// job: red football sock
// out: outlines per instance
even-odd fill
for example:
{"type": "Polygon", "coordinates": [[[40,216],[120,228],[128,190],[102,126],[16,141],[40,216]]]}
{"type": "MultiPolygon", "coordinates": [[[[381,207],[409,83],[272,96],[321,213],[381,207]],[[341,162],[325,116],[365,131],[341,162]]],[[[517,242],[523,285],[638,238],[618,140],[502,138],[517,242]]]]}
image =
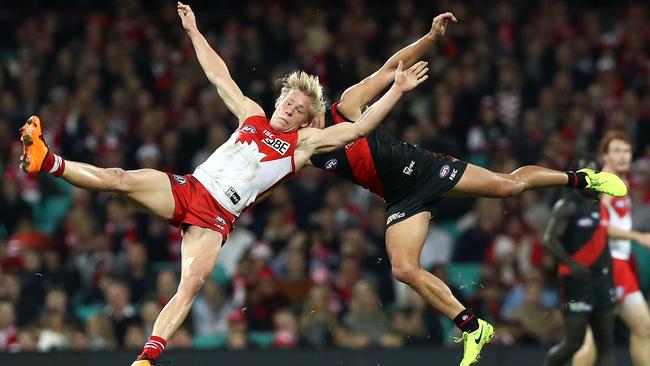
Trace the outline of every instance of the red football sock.
{"type": "Polygon", "coordinates": [[[41,166],[41,171],[52,174],[56,177],[60,177],[63,173],[65,169],[65,160],[61,157],[48,151],[47,155],[45,157],[41,166]]]}
{"type": "Polygon", "coordinates": [[[139,359],[143,359],[156,360],[160,354],[164,349],[167,343],[163,338],[156,336],[151,335],[145,344],[143,351],[137,358],[139,359]]]}

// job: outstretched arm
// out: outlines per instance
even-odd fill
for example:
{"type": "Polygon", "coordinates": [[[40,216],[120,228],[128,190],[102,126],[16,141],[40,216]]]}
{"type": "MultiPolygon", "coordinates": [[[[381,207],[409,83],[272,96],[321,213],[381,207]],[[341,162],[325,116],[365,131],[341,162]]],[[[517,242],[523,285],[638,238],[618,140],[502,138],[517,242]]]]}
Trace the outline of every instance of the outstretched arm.
{"type": "Polygon", "coordinates": [[[610,238],[619,239],[625,239],[635,241],[644,246],[650,248],[650,233],[646,233],[632,230],[625,230],[617,228],[610,224],[608,227],[607,233],[610,238]]]}
{"type": "Polygon", "coordinates": [[[422,61],[414,65],[406,71],[402,71],[402,64],[400,61],[395,74],[395,81],[393,85],[386,94],[362,115],[360,119],[355,123],[340,123],[322,130],[314,129],[310,129],[301,131],[304,137],[303,143],[308,155],[335,150],[343,147],[347,144],[367,135],[381,122],[391,109],[404,93],[414,88],[428,78],[426,74],[428,70],[427,63],[422,61]]]}
{"type": "Polygon", "coordinates": [[[447,12],[437,16],[433,19],[431,29],[426,35],[395,53],[380,69],[360,82],[347,89],[341,97],[341,101],[337,107],[340,113],[351,120],[356,121],[361,115],[361,109],[376,96],[389,85],[394,78],[394,73],[400,60],[402,60],[405,68],[409,68],[418,61],[431,46],[445,33],[447,24],[449,20],[456,22],[456,19],[452,13],[447,12]]]}
{"type": "Polygon", "coordinates": [[[178,2],[177,5],[177,11],[184,27],[190,37],[200,64],[208,79],[217,89],[218,94],[224,101],[227,107],[233,114],[237,116],[241,123],[247,116],[264,113],[260,106],[245,96],[231,77],[227,66],[220,56],[214,51],[205,38],[198,30],[194,13],[188,5],[178,2]]]}
{"type": "Polygon", "coordinates": [[[566,230],[569,220],[574,214],[576,209],[575,204],[569,201],[562,199],[556,203],[553,209],[552,215],[546,228],[544,235],[544,246],[560,261],[570,266],[573,273],[578,276],[588,276],[591,271],[587,268],[574,262],[561,244],[560,238],[566,230]]]}

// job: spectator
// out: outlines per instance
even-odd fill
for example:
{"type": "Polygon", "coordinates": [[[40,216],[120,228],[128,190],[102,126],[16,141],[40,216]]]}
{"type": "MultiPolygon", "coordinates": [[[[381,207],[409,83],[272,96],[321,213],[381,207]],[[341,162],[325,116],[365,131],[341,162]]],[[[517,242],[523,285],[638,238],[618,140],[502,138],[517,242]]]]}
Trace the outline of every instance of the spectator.
{"type": "Polygon", "coordinates": [[[65,323],[64,314],[54,311],[50,311],[44,313],[41,319],[41,329],[38,339],[38,350],[43,352],[66,349],[70,347],[70,342],[67,336],[67,331],[65,328],[65,323]]]}
{"type": "Polygon", "coordinates": [[[375,289],[367,281],[359,281],[354,286],[349,310],[343,317],[342,324],[348,331],[365,336],[369,340],[370,344],[379,345],[383,347],[400,347],[403,342],[402,338],[391,332],[390,323],[386,314],[382,311],[380,302],[375,289]]]}
{"type": "Polygon", "coordinates": [[[414,291],[410,289],[410,301],[408,305],[397,310],[392,317],[392,327],[397,335],[404,339],[405,345],[409,346],[427,344],[438,344],[442,343],[442,331],[440,323],[440,315],[428,306],[428,304],[414,291]]]}
{"type": "MultiPolygon", "coordinates": [[[[192,319],[196,335],[205,335],[222,334],[226,333],[228,326],[228,316],[233,310],[232,306],[217,282],[212,278],[208,278],[203,287],[202,291],[192,305],[192,319]]],[[[153,314],[155,320],[157,313],[153,314]]]]}
{"type": "Polygon", "coordinates": [[[113,324],[108,316],[101,311],[90,316],[86,324],[86,334],[88,338],[88,347],[92,350],[109,350],[117,348],[117,340],[113,324]]]}
{"type": "Polygon", "coordinates": [[[273,317],[274,327],[274,332],[273,347],[281,349],[290,349],[298,346],[299,338],[297,321],[292,312],[287,309],[281,309],[275,313],[273,317]]]}
{"type": "MultiPolygon", "coordinates": [[[[15,311],[14,304],[3,300],[0,304],[0,351],[5,352],[16,346],[17,340],[17,331],[14,325],[15,323],[15,311]]],[[[29,347],[28,341],[25,347],[29,347]]]]}
{"type": "Polygon", "coordinates": [[[333,308],[331,301],[332,295],[330,288],[326,286],[318,285],[312,287],[303,306],[303,310],[299,320],[299,327],[301,337],[306,344],[315,347],[322,347],[331,346],[333,341],[332,336],[333,329],[338,328],[337,315],[333,308]]]}
{"type": "Polygon", "coordinates": [[[228,316],[228,332],[226,344],[226,348],[230,350],[243,350],[249,348],[249,345],[247,333],[247,328],[245,318],[241,311],[233,310],[228,316]]]}
{"type": "Polygon", "coordinates": [[[139,318],[135,309],[130,302],[128,289],[124,283],[115,281],[107,286],[106,293],[107,304],[103,311],[110,319],[115,331],[116,338],[118,345],[124,345],[127,328],[131,325],[139,322],[139,318]]]}

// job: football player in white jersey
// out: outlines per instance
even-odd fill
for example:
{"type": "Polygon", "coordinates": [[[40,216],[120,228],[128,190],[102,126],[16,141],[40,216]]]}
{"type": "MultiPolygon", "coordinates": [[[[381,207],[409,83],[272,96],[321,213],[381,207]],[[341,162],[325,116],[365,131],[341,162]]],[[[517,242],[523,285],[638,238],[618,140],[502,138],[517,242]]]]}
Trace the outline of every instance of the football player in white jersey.
{"type": "MultiPolygon", "coordinates": [[[[632,240],[650,248],[650,233],[643,233],[632,230],[631,205],[630,197],[611,197],[603,194],[602,201],[609,211],[610,223],[608,228],[609,244],[613,262],[614,284],[618,302],[617,313],[630,330],[630,354],[635,366],[650,366],[650,311],[647,302],[639,288],[638,281],[630,260],[632,240]]],[[[618,131],[608,131],[601,141],[599,149],[604,163],[603,170],[616,174],[625,181],[631,165],[632,155],[630,139],[625,133],[618,131]]],[[[592,333],[588,331],[583,346],[576,354],[573,359],[573,365],[582,366],[590,366],[595,363],[596,353],[592,333]]]]}
{"type": "MultiPolygon", "coordinates": [[[[150,169],[127,171],[117,168],[105,169],[82,163],[65,160],[49,151],[43,139],[40,119],[32,116],[21,129],[23,152],[19,164],[26,173],[48,173],[62,178],[76,187],[98,191],[111,191],[119,194],[137,206],[182,228],[183,234],[181,253],[181,279],[176,293],[157,317],[151,336],[133,365],[142,366],[153,365],[169,339],[185,318],[206,277],[212,272],[222,245],[236,217],[246,206],[287,176],[305,166],[312,154],[337,149],[366,135],[376,127],[402,95],[427,79],[427,62],[419,62],[403,72],[401,60],[395,73],[393,86],[355,123],[341,123],[325,129],[309,128],[314,119],[323,114],[324,104],[321,87],[317,78],[303,73],[294,73],[287,78],[271,118],[267,119],[261,107],[245,96],[231,77],[226,64],[210,46],[197,27],[195,17],[190,7],[178,2],[177,12],[193,44],[198,59],[208,79],[215,87],[228,108],[240,120],[240,126],[222,150],[218,149],[215,154],[235,158],[241,163],[250,165],[246,171],[254,179],[265,180],[265,184],[241,184],[237,171],[228,173],[213,166],[204,166],[202,180],[217,180],[213,187],[206,187],[200,177],[172,175],[150,169]],[[221,177],[229,184],[235,181],[244,192],[223,188],[225,196],[217,196],[210,189],[218,189],[221,177]],[[281,174],[273,173],[274,164],[263,164],[270,160],[280,160],[289,157],[292,164],[281,174]]],[[[229,167],[233,163],[225,160],[222,166],[229,167]]]]}

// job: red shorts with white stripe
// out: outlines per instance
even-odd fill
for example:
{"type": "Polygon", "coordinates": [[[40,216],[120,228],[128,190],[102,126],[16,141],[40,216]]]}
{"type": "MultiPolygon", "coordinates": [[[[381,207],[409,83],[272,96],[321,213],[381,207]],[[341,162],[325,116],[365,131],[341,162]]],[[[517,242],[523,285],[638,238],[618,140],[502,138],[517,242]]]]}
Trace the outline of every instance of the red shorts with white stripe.
{"type": "Polygon", "coordinates": [[[213,230],[222,234],[224,243],[234,224],[236,217],[220,205],[198,180],[190,174],[186,175],[176,175],[168,174],[170,181],[175,202],[175,210],[173,218],[167,221],[172,225],[183,229],[183,226],[192,225],[213,230]]]}
{"type": "Polygon", "coordinates": [[[613,258],[612,261],[614,284],[615,292],[619,303],[622,303],[626,296],[640,290],[636,272],[632,265],[631,260],[622,260],[613,258]]]}

